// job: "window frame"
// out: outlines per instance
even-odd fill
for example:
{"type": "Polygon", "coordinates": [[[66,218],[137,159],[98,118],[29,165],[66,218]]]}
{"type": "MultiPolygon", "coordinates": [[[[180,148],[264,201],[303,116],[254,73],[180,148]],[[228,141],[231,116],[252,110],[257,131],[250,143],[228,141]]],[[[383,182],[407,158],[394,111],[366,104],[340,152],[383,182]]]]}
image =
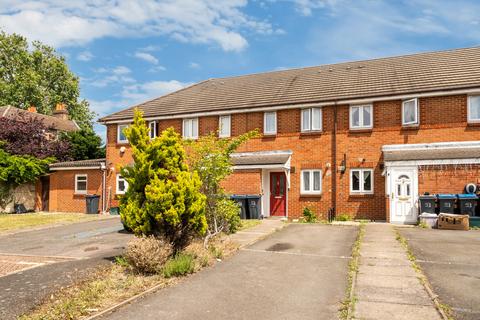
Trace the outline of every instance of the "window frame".
{"type": "Polygon", "coordinates": [[[268,112],[264,112],[264,117],[263,134],[266,135],[276,135],[278,130],[277,127],[277,112],[275,111],[266,111],[268,112]],[[274,131],[270,131],[270,132],[266,130],[267,125],[267,121],[266,121],[268,113],[269,114],[273,114],[274,116],[274,131]]]}
{"type": "Polygon", "coordinates": [[[198,117],[194,117],[192,118],[184,118],[182,122],[182,137],[185,139],[191,139],[195,140],[198,139],[199,133],[199,119],[198,117]],[[191,126],[192,131],[192,136],[188,137],[185,134],[186,121],[187,122],[188,122],[191,121],[192,123],[192,128],[191,126]],[[192,130],[194,129],[193,124],[194,120],[196,124],[196,130],[192,130]],[[196,131],[196,136],[193,132],[196,131]]]}
{"type": "Polygon", "coordinates": [[[350,189],[350,194],[373,194],[374,192],[374,169],[370,168],[351,168],[350,171],[350,189]],[[360,181],[360,190],[353,190],[353,172],[356,172],[354,171],[359,171],[360,173],[360,177],[359,175],[360,181]],[[364,191],[364,173],[366,172],[370,172],[371,182],[371,190],[364,191]]]}
{"type": "Polygon", "coordinates": [[[402,103],[402,109],[401,107],[402,115],[402,126],[417,126],[420,124],[420,120],[419,103],[419,99],[417,98],[411,98],[413,99],[403,100],[402,103]],[[415,121],[413,122],[405,122],[405,104],[412,101],[416,102],[415,103],[415,121]]]}
{"type": "Polygon", "coordinates": [[[88,174],[75,174],[74,189],[75,194],[82,195],[84,195],[88,193],[88,174]],[[78,178],[85,178],[85,190],[79,190],[78,187],[78,182],[79,182],[78,178]]]}
{"type": "Polygon", "coordinates": [[[222,138],[226,138],[231,137],[231,115],[220,115],[219,118],[219,137],[222,138]],[[227,119],[228,119],[228,133],[222,134],[222,125],[221,127],[222,122],[222,118],[227,119]]]}
{"type": "Polygon", "coordinates": [[[131,124],[117,124],[117,143],[123,144],[128,143],[128,140],[125,136],[125,138],[123,141],[120,137],[121,134],[124,134],[123,131],[126,128],[131,124]],[[124,127],[123,128],[123,129],[120,128],[124,127]]]}
{"type": "Polygon", "coordinates": [[[374,111],[373,104],[362,104],[360,105],[350,105],[349,112],[349,129],[352,130],[365,130],[372,129],[373,127],[373,115],[374,111]],[[359,112],[359,126],[353,126],[353,109],[356,108],[360,108],[361,112],[359,112]],[[365,120],[364,122],[363,113],[364,115],[363,109],[367,107],[370,108],[370,125],[366,126],[364,124],[365,120]]]}
{"type": "Polygon", "coordinates": [[[303,195],[321,195],[323,191],[323,181],[322,170],[320,169],[302,169],[300,172],[300,186],[301,186],[300,190],[300,194],[303,195]],[[314,182],[314,172],[319,172],[320,176],[320,190],[313,190],[314,182]],[[304,181],[304,172],[309,172],[309,176],[310,190],[305,190],[304,181]]]}
{"type": "Polygon", "coordinates": [[[149,135],[150,139],[153,139],[157,137],[157,121],[151,121],[148,123],[149,131],[149,135]],[[153,129],[152,127],[153,124],[153,129]],[[153,137],[152,135],[153,132],[153,137]]]}
{"type": "Polygon", "coordinates": [[[321,132],[323,129],[323,112],[321,107],[312,107],[310,108],[302,108],[301,111],[301,120],[300,124],[301,128],[301,132],[321,132]],[[319,128],[314,128],[313,125],[314,124],[313,119],[313,114],[314,110],[318,110],[319,112],[320,124],[319,128]],[[309,126],[308,128],[304,128],[304,111],[305,111],[308,110],[309,114],[309,126]]]}
{"type": "MultiPolygon", "coordinates": [[[[467,122],[470,123],[480,123],[480,118],[476,119],[471,119],[471,111],[472,101],[471,103],[472,98],[476,98],[480,100],[480,95],[469,95],[467,99],[467,122]]],[[[479,106],[480,108],[480,105],[479,106]]]]}
{"type": "Polygon", "coordinates": [[[129,186],[127,181],[120,175],[122,174],[116,174],[116,191],[115,189],[116,194],[123,195],[128,190],[128,186],[129,186]],[[125,190],[123,191],[119,190],[119,184],[120,180],[123,180],[125,185],[125,190]]]}

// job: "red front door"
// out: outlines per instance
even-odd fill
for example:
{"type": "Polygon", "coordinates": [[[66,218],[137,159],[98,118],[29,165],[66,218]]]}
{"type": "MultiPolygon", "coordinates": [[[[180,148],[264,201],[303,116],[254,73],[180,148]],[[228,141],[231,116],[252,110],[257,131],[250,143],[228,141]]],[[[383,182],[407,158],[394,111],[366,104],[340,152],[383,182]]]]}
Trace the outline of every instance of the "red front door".
{"type": "Polygon", "coordinates": [[[285,216],[286,210],[286,178],[285,173],[281,172],[270,172],[270,214],[273,216],[285,216]]]}

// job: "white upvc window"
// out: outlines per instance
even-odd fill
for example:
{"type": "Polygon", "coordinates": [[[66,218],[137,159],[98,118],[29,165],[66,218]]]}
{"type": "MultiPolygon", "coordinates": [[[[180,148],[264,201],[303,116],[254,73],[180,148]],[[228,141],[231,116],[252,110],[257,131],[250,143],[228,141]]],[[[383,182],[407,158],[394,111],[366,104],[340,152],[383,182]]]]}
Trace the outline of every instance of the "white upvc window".
{"type": "Polygon", "coordinates": [[[277,132],[277,113],[275,112],[265,112],[264,115],[264,134],[270,135],[271,134],[276,134],[277,132]]]}
{"type": "Polygon", "coordinates": [[[85,174],[76,174],[75,177],[75,194],[87,194],[87,175],[85,174]]]}
{"type": "Polygon", "coordinates": [[[478,96],[469,96],[468,99],[468,109],[467,107],[468,122],[480,122],[480,95],[476,95],[478,96]]]}
{"type": "Polygon", "coordinates": [[[153,139],[157,137],[157,123],[156,121],[152,121],[148,123],[149,129],[149,133],[150,139],[153,139]]]}
{"type": "Polygon", "coordinates": [[[125,135],[124,130],[130,125],[126,124],[118,124],[117,129],[117,142],[120,143],[128,143],[128,140],[125,135]]]}
{"type": "Polygon", "coordinates": [[[369,129],[373,127],[373,107],[370,103],[369,105],[362,105],[350,106],[350,129],[369,129]]]}
{"type": "Polygon", "coordinates": [[[221,115],[223,116],[219,116],[219,137],[225,138],[231,136],[231,116],[229,115],[221,115]]]}
{"type": "Polygon", "coordinates": [[[402,125],[418,125],[419,123],[419,107],[418,100],[419,99],[416,98],[412,99],[406,100],[402,102],[402,125]]]}
{"type": "Polygon", "coordinates": [[[372,169],[350,169],[350,193],[355,194],[357,193],[362,194],[373,194],[373,180],[374,180],[373,176],[374,170],[372,169]]]}
{"type": "Polygon", "coordinates": [[[301,109],[301,131],[304,132],[317,131],[321,131],[322,129],[322,109],[320,108],[309,108],[305,109],[301,109]]]}
{"type": "Polygon", "coordinates": [[[183,119],[183,138],[188,139],[197,139],[198,137],[198,118],[191,118],[189,119],[183,119]]]}
{"type": "Polygon", "coordinates": [[[301,194],[321,194],[322,192],[322,171],[318,169],[312,169],[310,170],[301,170],[301,194]]]}
{"type": "Polygon", "coordinates": [[[116,194],[125,194],[128,188],[128,182],[119,174],[117,174],[116,177],[116,194]]]}

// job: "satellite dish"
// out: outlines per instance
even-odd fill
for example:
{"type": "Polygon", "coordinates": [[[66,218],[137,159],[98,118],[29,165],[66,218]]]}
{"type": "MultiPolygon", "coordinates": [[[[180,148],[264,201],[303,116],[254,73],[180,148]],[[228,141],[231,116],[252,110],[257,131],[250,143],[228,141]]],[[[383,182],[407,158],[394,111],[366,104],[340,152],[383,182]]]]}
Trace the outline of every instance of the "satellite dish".
{"type": "Polygon", "coordinates": [[[472,183],[470,183],[465,186],[465,192],[468,194],[474,194],[477,190],[477,188],[476,184],[472,183]]]}

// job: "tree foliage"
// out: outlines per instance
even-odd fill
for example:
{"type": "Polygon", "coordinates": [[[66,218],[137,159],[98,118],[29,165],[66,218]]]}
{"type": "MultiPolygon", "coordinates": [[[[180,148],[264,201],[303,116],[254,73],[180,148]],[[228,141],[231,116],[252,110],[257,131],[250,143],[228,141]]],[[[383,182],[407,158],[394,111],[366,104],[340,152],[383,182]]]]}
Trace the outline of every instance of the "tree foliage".
{"type": "Polygon", "coordinates": [[[63,57],[56,53],[53,48],[38,42],[33,42],[30,47],[26,38],[16,34],[9,35],[4,32],[0,32],[0,105],[11,105],[25,110],[31,105],[36,106],[38,111],[43,114],[52,114],[56,103],[66,103],[70,118],[77,122],[82,128],[91,128],[94,115],[89,109],[88,101],[80,99],[79,78],[70,71],[63,57]]]}
{"type": "Polygon", "coordinates": [[[83,160],[105,158],[105,148],[102,144],[102,140],[93,130],[89,129],[82,129],[82,130],[66,133],[63,135],[63,140],[69,143],[70,147],[69,152],[69,156],[74,160],[83,160]]]}
{"type": "Polygon", "coordinates": [[[19,116],[18,119],[0,118],[0,135],[1,147],[10,154],[15,155],[29,155],[41,159],[50,158],[54,158],[60,161],[70,159],[70,145],[68,141],[61,139],[56,139],[56,135],[55,130],[46,126],[43,122],[37,119],[19,116]]]}
{"type": "Polygon", "coordinates": [[[125,130],[125,134],[131,146],[134,161],[133,165],[122,168],[121,173],[128,183],[128,190],[120,200],[120,211],[122,218],[126,225],[138,235],[153,235],[157,237],[163,237],[173,244],[175,253],[185,247],[195,235],[203,235],[206,229],[205,206],[205,196],[200,193],[201,182],[196,171],[190,172],[185,159],[186,155],[179,136],[172,128],[167,129],[158,137],[152,140],[149,137],[147,125],[140,111],[136,110],[133,124],[125,130]]]}
{"type": "Polygon", "coordinates": [[[0,182],[13,186],[36,181],[39,176],[45,174],[48,170],[48,164],[52,162],[54,158],[39,159],[35,157],[27,155],[11,155],[0,148],[0,182]]]}
{"type": "Polygon", "coordinates": [[[193,170],[198,172],[202,184],[201,191],[206,197],[206,213],[208,228],[205,243],[207,243],[209,238],[221,232],[234,232],[238,226],[240,221],[238,205],[234,201],[230,200],[221,185],[222,180],[232,173],[231,154],[237,150],[239,146],[251,138],[258,135],[258,131],[252,131],[243,135],[229,139],[220,139],[213,133],[209,135],[201,137],[196,141],[187,142],[189,150],[189,161],[193,170]]]}

